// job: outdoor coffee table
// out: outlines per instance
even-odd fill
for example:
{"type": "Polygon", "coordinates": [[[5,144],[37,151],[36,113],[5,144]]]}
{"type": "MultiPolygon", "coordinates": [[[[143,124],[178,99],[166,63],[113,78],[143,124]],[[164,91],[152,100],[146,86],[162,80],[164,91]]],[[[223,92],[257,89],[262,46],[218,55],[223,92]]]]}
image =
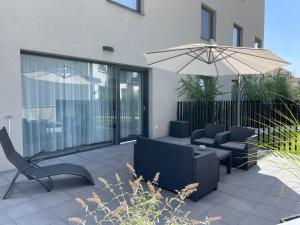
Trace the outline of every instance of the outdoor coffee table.
{"type": "MultiPolygon", "coordinates": [[[[227,168],[227,174],[231,174],[231,170],[232,156],[232,152],[230,151],[225,150],[216,148],[208,147],[205,148],[205,150],[199,150],[199,146],[198,145],[194,145],[191,144],[187,145],[193,147],[193,148],[195,152],[196,153],[200,154],[204,152],[215,152],[219,161],[219,166],[221,163],[222,162],[227,168]]],[[[220,173],[220,167],[219,169],[219,175],[220,173]]]]}

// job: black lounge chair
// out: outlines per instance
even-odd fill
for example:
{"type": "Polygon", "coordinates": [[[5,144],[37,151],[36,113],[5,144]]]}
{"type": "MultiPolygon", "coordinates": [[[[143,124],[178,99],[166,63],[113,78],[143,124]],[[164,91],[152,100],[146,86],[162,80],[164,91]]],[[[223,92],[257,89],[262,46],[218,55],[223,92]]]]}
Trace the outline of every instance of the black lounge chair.
{"type": "Polygon", "coordinates": [[[5,127],[0,130],[0,141],[5,154],[7,158],[18,170],[11,182],[8,189],[3,198],[3,199],[7,199],[9,194],[12,189],[15,182],[20,174],[22,174],[30,180],[35,180],[41,184],[49,193],[52,188],[52,182],[51,177],[57,175],[67,174],[79,176],[83,177],[90,183],[94,185],[93,179],[91,175],[84,167],[76,165],[66,163],[47,166],[41,167],[37,165],[41,160],[36,160],[37,156],[41,154],[41,152],[31,157],[25,158],[20,155],[14,148],[9,136],[5,127]],[[48,178],[48,182],[44,183],[40,178],[48,178]]]}

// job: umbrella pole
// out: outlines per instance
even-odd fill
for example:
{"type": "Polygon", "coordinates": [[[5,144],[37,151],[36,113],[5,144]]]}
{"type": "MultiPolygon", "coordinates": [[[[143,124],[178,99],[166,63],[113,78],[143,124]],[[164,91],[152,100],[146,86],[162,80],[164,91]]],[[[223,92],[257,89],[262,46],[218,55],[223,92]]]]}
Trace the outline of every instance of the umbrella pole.
{"type": "Polygon", "coordinates": [[[238,76],[237,91],[237,126],[241,126],[241,120],[240,116],[241,108],[241,77],[239,73],[238,76]]]}

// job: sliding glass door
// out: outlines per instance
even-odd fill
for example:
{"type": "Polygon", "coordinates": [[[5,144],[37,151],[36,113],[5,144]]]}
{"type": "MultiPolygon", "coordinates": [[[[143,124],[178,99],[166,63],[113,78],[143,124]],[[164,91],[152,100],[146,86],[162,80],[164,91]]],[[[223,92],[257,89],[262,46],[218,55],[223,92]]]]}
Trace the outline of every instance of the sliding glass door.
{"type": "Polygon", "coordinates": [[[134,139],[135,137],[143,134],[142,127],[143,114],[142,81],[142,73],[140,72],[128,70],[121,69],[119,75],[119,81],[120,79],[119,86],[120,92],[119,96],[120,104],[120,138],[122,142],[127,140],[134,139]]]}
{"type": "Polygon", "coordinates": [[[57,151],[75,147],[96,144],[106,142],[113,142],[113,126],[114,122],[113,113],[113,81],[112,70],[109,65],[76,61],[32,55],[21,54],[22,88],[23,133],[24,155],[32,155],[44,149],[48,151],[57,151]]]}
{"type": "Polygon", "coordinates": [[[92,147],[98,147],[104,144],[114,144],[133,139],[139,135],[147,135],[147,100],[145,72],[143,71],[120,68],[119,66],[90,62],[21,53],[21,60],[23,131],[23,137],[24,155],[29,156],[39,152],[44,149],[57,153],[63,153],[67,151],[76,151],[92,147]]]}

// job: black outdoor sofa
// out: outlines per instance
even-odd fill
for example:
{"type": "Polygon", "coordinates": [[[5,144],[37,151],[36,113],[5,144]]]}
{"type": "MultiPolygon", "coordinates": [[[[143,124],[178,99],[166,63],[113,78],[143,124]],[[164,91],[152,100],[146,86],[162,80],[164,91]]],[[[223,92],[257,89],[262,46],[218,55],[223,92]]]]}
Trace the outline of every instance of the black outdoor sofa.
{"type": "Polygon", "coordinates": [[[15,150],[5,127],[0,130],[0,141],[5,154],[8,160],[16,167],[18,171],[13,178],[3,198],[3,199],[7,199],[10,192],[19,175],[22,174],[30,180],[35,180],[41,184],[49,193],[52,187],[52,181],[51,177],[53,176],[65,174],[80,176],[86,179],[88,183],[94,185],[93,179],[91,175],[84,167],[77,165],[70,164],[66,163],[40,167],[38,164],[41,160],[37,160],[37,156],[41,154],[40,153],[28,158],[23,157],[15,150]],[[48,178],[48,181],[46,182],[43,181],[42,178],[48,178]]]}
{"type": "Polygon", "coordinates": [[[193,183],[199,183],[198,190],[189,198],[193,201],[195,201],[212,191],[217,189],[219,165],[216,153],[211,152],[195,153],[193,148],[189,146],[173,144],[147,138],[139,137],[134,147],[134,166],[138,175],[142,175],[145,181],[152,180],[157,172],[160,172],[160,178],[158,184],[158,186],[171,191],[182,190],[187,185],[193,183]]]}

